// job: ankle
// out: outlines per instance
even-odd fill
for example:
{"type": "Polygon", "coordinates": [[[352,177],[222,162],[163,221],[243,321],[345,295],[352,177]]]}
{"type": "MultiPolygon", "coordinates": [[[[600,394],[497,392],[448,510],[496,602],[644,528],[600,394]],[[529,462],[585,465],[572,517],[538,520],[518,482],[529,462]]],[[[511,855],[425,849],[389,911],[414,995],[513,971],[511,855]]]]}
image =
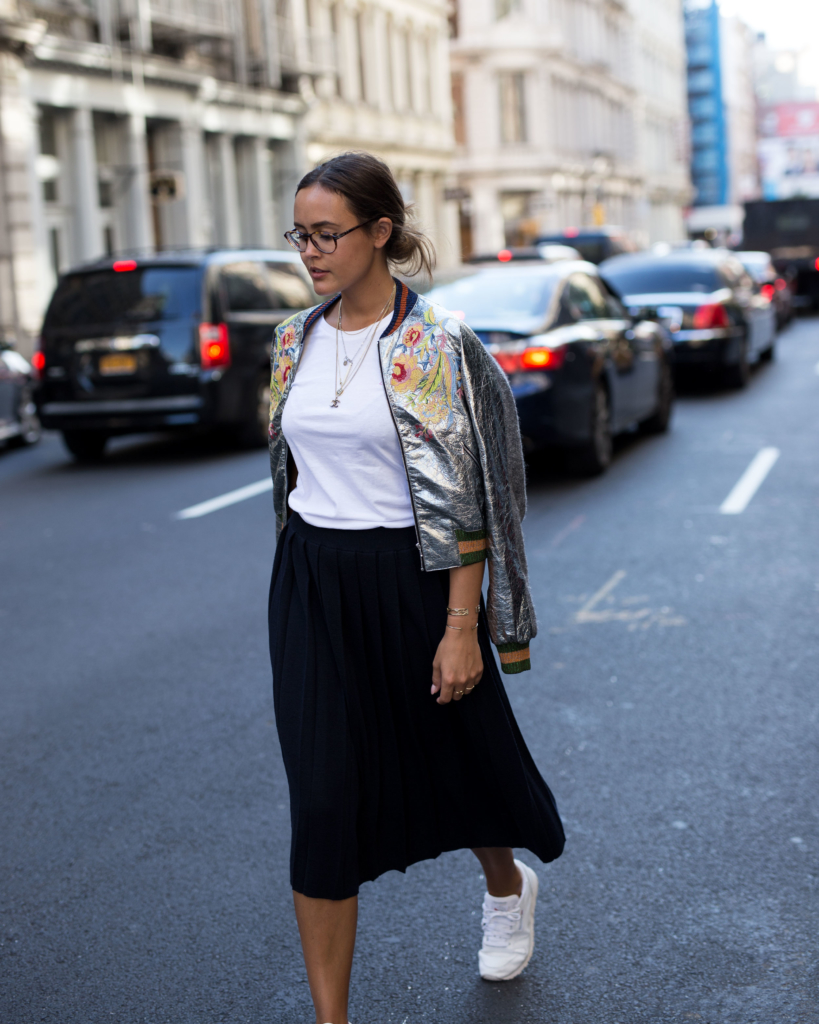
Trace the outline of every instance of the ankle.
{"type": "Polygon", "coordinates": [[[514,876],[507,876],[502,879],[491,879],[487,878],[487,893],[494,898],[502,899],[521,895],[523,886],[523,876],[519,869],[515,865],[514,872],[514,876]]]}

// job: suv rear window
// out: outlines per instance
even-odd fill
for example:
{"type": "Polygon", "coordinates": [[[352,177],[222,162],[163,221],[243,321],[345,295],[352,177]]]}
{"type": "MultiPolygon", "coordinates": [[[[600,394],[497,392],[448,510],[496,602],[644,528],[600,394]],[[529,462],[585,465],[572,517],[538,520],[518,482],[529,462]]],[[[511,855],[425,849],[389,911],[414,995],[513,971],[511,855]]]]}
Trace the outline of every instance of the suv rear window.
{"type": "Polygon", "coordinates": [[[59,282],[46,315],[45,327],[85,327],[118,323],[172,320],[197,315],[201,300],[201,273],[199,267],[178,267],[148,266],[131,271],[118,272],[110,270],[68,275],[59,282]]]}
{"type": "Polygon", "coordinates": [[[314,301],[309,288],[296,269],[284,264],[261,262],[249,260],[226,265],[221,269],[221,276],[227,308],[230,312],[246,312],[288,309],[299,310],[312,305],[314,301]]]}

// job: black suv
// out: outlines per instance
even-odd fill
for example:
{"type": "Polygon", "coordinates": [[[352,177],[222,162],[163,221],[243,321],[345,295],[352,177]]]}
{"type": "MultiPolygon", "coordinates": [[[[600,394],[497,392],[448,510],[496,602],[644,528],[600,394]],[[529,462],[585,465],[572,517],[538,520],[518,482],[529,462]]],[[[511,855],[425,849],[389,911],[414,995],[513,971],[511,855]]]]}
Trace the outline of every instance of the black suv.
{"type": "Polygon", "coordinates": [[[267,444],[270,346],[274,327],[293,313],[318,302],[298,254],[272,250],[195,250],[102,260],[78,268],[61,277],[45,316],[38,359],[40,376],[38,406],[44,427],[61,430],[68,448],[80,461],[101,458],[108,438],[119,434],[207,425],[225,426],[243,446],[267,444]]]}

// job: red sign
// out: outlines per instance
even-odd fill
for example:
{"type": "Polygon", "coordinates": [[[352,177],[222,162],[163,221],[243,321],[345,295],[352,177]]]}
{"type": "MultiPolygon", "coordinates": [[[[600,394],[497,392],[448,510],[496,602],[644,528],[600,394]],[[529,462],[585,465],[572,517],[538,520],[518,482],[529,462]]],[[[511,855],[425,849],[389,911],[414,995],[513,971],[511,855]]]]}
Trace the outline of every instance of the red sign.
{"type": "Polygon", "coordinates": [[[819,103],[813,102],[799,102],[781,104],[762,109],[761,128],[762,134],[768,137],[787,137],[819,135],[819,103]]]}

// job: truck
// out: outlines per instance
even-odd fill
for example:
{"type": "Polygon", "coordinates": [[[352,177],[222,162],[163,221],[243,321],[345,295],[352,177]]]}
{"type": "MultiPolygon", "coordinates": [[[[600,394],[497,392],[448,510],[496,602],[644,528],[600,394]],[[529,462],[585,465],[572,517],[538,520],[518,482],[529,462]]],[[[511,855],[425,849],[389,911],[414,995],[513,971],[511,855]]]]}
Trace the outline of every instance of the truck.
{"type": "Polygon", "coordinates": [[[791,283],[794,308],[819,310],[819,199],[793,198],[784,200],[746,202],[742,246],[743,250],[763,250],[769,252],[778,272],[791,283]]]}

